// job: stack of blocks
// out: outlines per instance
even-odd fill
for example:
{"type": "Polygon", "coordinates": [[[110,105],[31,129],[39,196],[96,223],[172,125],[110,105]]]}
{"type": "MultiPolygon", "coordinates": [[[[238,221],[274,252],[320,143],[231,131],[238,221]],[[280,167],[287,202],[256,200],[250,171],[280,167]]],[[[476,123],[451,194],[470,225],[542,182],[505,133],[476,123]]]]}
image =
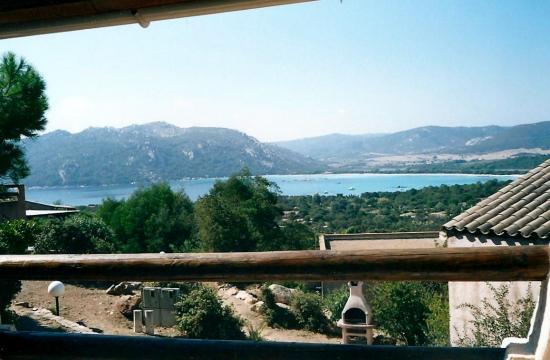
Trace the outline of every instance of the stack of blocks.
{"type": "MultiPolygon", "coordinates": [[[[153,326],[171,327],[175,325],[176,322],[175,317],[175,304],[178,300],[181,291],[177,288],[146,287],[142,289],[142,308],[145,314],[152,314],[148,311],[152,311],[153,321],[152,319],[153,326]]],[[[135,323],[138,319],[134,319],[135,323]]]]}

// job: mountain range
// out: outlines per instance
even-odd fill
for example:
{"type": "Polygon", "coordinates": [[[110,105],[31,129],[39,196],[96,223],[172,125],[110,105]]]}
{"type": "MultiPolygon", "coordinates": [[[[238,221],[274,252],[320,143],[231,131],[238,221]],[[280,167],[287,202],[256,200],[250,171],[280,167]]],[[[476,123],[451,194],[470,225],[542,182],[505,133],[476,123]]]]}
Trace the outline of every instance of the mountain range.
{"type": "Polygon", "coordinates": [[[32,173],[24,182],[29,186],[92,185],[147,183],[162,180],[171,180],[189,177],[217,177],[230,175],[246,167],[254,174],[275,174],[306,173],[323,171],[326,167],[320,162],[275,145],[263,143],[241,132],[223,128],[208,128],[202,127],[180,128],[163,122],[156,122],[143,125],[135,125],[119,129],[111,128],[91,128],[75,134],[59,130],[25,141],[26,154],[32,173]]]}
{"type": "Polygon", "coordinates": [[[280,142],[275,143],[280,146],[323,161],[347,161],[364,157],[377,157],[383,155],[442,154],[464,155],[475,154],[483,154],[514,149],[550,149],[550,121],[506,127],[498,126],[472,127],[450,127],[428,126],[387,134],[348,135],[338,134],[280,142]]]}
{"type": "Polygon", "coordinates": [[[501,162],[516,156],[534,154],[547,157],[550,153],[550,122],[544,122],[507,127],[497,126],[473,127],[450,127],[428,126],[393,133],[354,135],[337,134],[273,143],[264,143],[239,131],[223,128],[196,127],[182,128],[161,122],[122,128],[91,128],[75,134],[59,130],[23,142],[32,174],[24,182],[30,186],[99,185],[141,183],[195,177],[216,177],[227,176],[246,167],[254,174],[290,174],[301,173],[394,171],[398,172],[465,171],[474,168],[482,172],[489,167],[487,161],[502,161],[497,165],[510,173],[510,163],[517,169],[534,162],[532,158],[527,161],[501,162]],[[453,162],[452,167],[439,166],[453,162]]]}

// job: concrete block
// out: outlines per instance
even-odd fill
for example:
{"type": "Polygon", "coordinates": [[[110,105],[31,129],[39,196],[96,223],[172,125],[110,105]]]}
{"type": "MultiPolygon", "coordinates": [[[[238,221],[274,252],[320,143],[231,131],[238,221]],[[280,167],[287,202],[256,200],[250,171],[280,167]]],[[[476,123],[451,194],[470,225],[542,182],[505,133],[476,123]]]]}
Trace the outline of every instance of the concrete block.
{"type": "Polygon", "coordinates": [[[173,310],[162,309],[160,310],[161,326],[164,327],[170,327],[175,326],[176,322],[175,313],[173,310]]]}
{"type": "Polygon", "coordinates": [[[134,310],[133,313],[134,333],[142,333],[143,331],[143,311],[141,310],[134,310]]]}
{"type": "Polygon", "coordinates": [[[154,335],[154,327],[155,329],[154,320],[154,316],[155,310],[146,310],[144,311],[145,317],[145,333],[149,335],[154,335]]]}
{"type": "Polygon", "coordinates": [[[174,310],[175,308],[175,304],[178,300],[179,298],[180,290],[177,288],[162,288],[161,290],[160,303],[160,307],[161,309],[170,310],[174,310]]]}
{"type": "Polygon", "coordinates": [[[144,309],[158,309],[160,308],[160,304],[161,288],[155,287],[146,287],[142,289],[142,305],[144,309]]]}

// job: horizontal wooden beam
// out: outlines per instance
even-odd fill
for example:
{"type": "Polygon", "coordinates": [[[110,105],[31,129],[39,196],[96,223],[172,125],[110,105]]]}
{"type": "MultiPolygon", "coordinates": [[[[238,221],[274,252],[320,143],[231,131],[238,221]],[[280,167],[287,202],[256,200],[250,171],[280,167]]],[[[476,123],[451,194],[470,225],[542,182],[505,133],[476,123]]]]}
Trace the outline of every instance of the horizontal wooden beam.
{"type": "Polygon", "coordinates": [[[154,254],[63,255],[0,255],[0,279],[39,280],[125,280],[158,281],[176,280],[185,281],[245,281],[294,280],[404,280],[472,281],[544,280],[549,270],[549,248],[545,246],[520,246],[516,247],[446,248],[391,250],[336,251],[303,251],[228,253],[154,254]]]}
{"type": "Polygon", "coordinates": [[[371,346],[353,345],[239,341],[205,340],[173,339],[138,336],[122,336],[21,332],[0,332],[0,358],[5,359],[144,359],[187,359],[191,360],[206,359],[210,360],[285,359],[313,360],[378,359],[390,360],[397,359],[419,360],[452,359],[484,360],[503,359],[505,349],[495,348],[458,348],[371,346]]]}

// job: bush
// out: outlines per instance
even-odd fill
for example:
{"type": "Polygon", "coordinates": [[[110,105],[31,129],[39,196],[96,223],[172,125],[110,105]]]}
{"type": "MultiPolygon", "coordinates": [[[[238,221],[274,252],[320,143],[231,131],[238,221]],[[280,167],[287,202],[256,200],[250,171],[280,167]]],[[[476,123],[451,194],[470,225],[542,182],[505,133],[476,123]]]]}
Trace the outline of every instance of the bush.
{"type": "Polygon", "coordinates": [[[426,345],[428,342],[428,329],[426,321],[430,313],[430,308],[425,304],[426,288],[422,283],[414,282],[385,282],[376,285],[372,290],[372,296],[371,303],[375,320],[378,327],[383,330],[390,336],[403,341],[406,345],[411,346],[426,345]]]}
{"type": "MultiPolygon", "coordinates": [[[[0,222],[0,254],[23,254],[26,250],[28,246],[34,243],[35,237],[38,227],[36,223],[23,220],[9,220],[11,221],[0,222]]],[[[0,280],[0,287],[3,291],[0,291],[0,316],[2,316],[3,321],[7,321],[13,317],[6,309],[10,304],[14,296],[20,291],[21,285],[20,281],[12,280],[0,280]]]]}
{"type": "Polygon", "coordinates": [[[287,329],[295,328],[297,324],[294,315],[288,310],[278,306],[275,301],[274,296],[270,289],[266,286],[263,286],[261,290],[261,298],[264,303],[262,306],[261,311],[268,326],[273,327],[279,327],[287,329]]]}
{"type": "Polygon", "coordinates": [[[243,325],[243,321],[235,315],[230,307],[223,305],[213,290],[202,285],[192,290],[179,301],[176,305],[176,310],[177,328],[191,338],[212,339],[228,339],[237,340],[247,338],[241,328],[243,325]]]}
{"type": "Polygon", "coordinates": [[[503,284],[497,288],[488,282],[488,285],[493,295],[492,297],[483,299],[480,306],[465,303],[460,305],[459,308],[465,308],[470,310],[473,317],[471,323],[473,328],[471,333],[459,334],[458,344],[461,346],[486,346],[499,347],[502,343],[503,339],[507,337],[514,337],[525,338],[529,332],[531,318],[535,307],[535,302],[532,296],[530,285],[526,296],[513,303],[508,298],[510,288],[510,284],[503,284]]]}
{"type": "Polygon", "coordinates": [[[323,301],[325,307],[330,313],[330,319],[333,321],[337,321],[341,318],[341,314],[348,299],[349,295],[349,290],[347,286],[343,286],[338,289],[332,291],[327,295],[325,297],[323,301]]]}
{"type": "Polygon", "coordinates": [[[298,291],[292,295],[291,304],[291,311],[294,316],[299,327],[308,330],[315,332],[325,332],[328,328],[328,318],[324,315],[321,297],[315,293],[306,293],[298,291]]]}
{"type": "Polygon", "coordinates": [[[42,229],[39,233],[35,245],[35,253],[61,253],[76,254],[99,253],[110,253],[114,252],[114,248],[113,243],[114,237],[113,233],[102,220],[89,215],[80,214],[62,219],[52,219],[44,220],[41,225],[42,229]]]}

